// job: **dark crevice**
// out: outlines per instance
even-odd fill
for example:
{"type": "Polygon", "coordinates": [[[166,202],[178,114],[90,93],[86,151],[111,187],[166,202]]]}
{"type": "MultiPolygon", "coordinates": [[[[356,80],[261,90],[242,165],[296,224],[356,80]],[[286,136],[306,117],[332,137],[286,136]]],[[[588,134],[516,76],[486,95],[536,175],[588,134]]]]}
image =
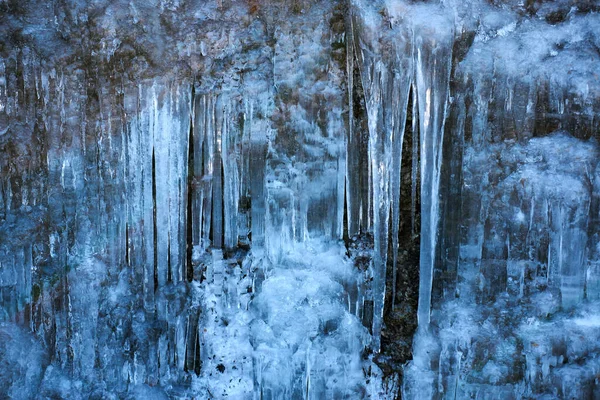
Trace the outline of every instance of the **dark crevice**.
{"type": "Polygon", "coordinates": [[[353,189],[358,191],[358,197],[360,200],[360,210],[358,214],[359,233],[364,234],[369,230],[368,224],[369,216],[372,216],[372,205],[370,200],[371,192],[369,184],[369,167],[368,150],[369,136],[367,112],[362,80],[359,67],[359,61],[356,54],[354,54],[353,86],[352,101],[353,108],[350,117],[354,119],[355,142],[351,143],[358,155],[358,163],[355,179],[358,189],[353,189]]]}
{"type": "Polygon", "coordinates": [[[154,291],[156,292],[158,288],[158,243],[157,220],[157,209],[156,198],[157,194],[156,181],[156,167],[155,152],[153,148],[152,153],[152,193],[153,215],[153,253],[154,287],[154,291]]]}
{"type": "Polygon", "coordinates": [[[126,223],[125,228],[125,262],[127,266],[130,266],[130,262],[129,245],[129,225],[130,224],[126,223]]]}
{"type": "Polygon", "coordinates": [[[194,113],[195,89],[192,84],[191,101],[190,125],[188,143],[188,165],[187,188],[186,226],[186,274],[188,282],[193,280],[193,267],[192,263],[193,247],[193,208],[194,186],[195,171],[194,168],[194,113]]]}
{"type": "Polygon", "coordinates": [[[171,234],[170,229],[169,229],[167,237],[168,241],[167,250],[167,282],[172,282],[172,272],[171,251],[171,234]]]}
{"type": "Polygon", "coordinates": [[[347,180],[344,184],[344,198],[343,202],[344,206],[343,215],[343,223],[342,238],[345,243],[348,243],[349,239],[348,222],[348,207],[347,200],[348,196],[347,191],[348,189],[347,180]]]}
{"type": "Polygon", "coordinates": [[[393,274],[394,269],[392,228],[389,229],[386,295],[384,315],[384,326],[381,339],[382,348],[381,353],[374,359],[383,372],[385,377],[392,379],[399,377],[401,382],[403,371],[403,365],[412,358],[412,339],[417,327],[417,309],[419,288],[420,242],[420,177],[418,165],[419,152],[413,148],[413,144],[418,151],[419,141],[418,129],[413,129],[414,124],[419,121],[413,121],[413,93],[411,88],[408,99],[405,132],[403,137],[400,205],[400,226],[398,232],[398,255],[396,269],[396,279],[394,283],[393,274]],[[413,197],[413,182],[416,182],[416,190],[413,197]],[[392,303],[395,284],[396,298],[392,303]],[[415,161],[417,168],[413,167],[415,161]],[[413,160],[414,155],[417,159],[413,160]]]}
{"type": "Polygon", "coordinates": [[[187,372],[193,371],[198,376],[200,375],[202,362],[200,358],[200,340],[198,332],[201,312],[199,309],[193,309],[190,313],[188,321],[188,329],[186,341],[187,342],[185,356],[184,370],[187,372]]]}
{"type": "Polygon", "coordinates": [[[216,248],[222,248],[224,243],[224,197],[223,193],[224,185],[224,174],[221,155],[221,151],[215,151],[215,155],[218,159],[218,166],[213,173],[220,175],[220,189],[217,193],[216,186],[213,180],[212,197],[212,217],[210,235],[212,245],[216,248]],[[218,238],[215,233],[216,224],[220,223],[220,234],[218,238]],[[215,218],[218,212],[220,215],[220,222],[215,218]]]}

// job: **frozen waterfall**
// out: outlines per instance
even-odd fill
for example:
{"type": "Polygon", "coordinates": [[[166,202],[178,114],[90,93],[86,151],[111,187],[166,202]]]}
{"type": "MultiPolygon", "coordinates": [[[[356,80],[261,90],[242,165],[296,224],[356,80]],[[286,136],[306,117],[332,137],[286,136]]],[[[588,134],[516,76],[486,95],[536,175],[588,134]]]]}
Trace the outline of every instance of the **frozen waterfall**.
{"type": "Polygon", "coordinates": [[[600,163],[600,6],[594,0],[275,0],[116,0],[0,1],[0,398],[125,399],[335,399],[600,398],[600,163]]]}

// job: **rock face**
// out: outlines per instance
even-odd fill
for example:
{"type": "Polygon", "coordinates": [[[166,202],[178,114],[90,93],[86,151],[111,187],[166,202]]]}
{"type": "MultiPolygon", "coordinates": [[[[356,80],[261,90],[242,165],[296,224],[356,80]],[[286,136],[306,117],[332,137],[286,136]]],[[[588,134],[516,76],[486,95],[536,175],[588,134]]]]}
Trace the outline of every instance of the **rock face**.
{"type": "Polygon", "coordinates": [[[596,381],[600,366],[600,175],[598,142],[600,131],[600,7],[593,1],[441,1],[378,0],[54,1],[0,1],[0,397],[21,398],[479,398],[597,398],[600,394],[596,381]]]}

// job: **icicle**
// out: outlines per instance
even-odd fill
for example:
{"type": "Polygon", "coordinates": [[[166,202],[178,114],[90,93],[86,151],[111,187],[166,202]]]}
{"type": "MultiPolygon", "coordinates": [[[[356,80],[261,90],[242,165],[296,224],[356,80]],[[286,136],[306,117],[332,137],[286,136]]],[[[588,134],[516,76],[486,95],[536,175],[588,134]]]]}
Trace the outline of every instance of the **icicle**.
{"type": "Polygon", "coordinates": [[[358,176],[360,169],[359,161],[360,159],[358,137],[359,133],[355,131],[354,116],[354,64],[355,60],[354,47],[354,38],[352,24],[352,18],[349,18],[350,27],[350,31],[346,36],[346,47],[347,51],[346,58],[348,101],[348,124],[346,185],[348,218],[347,224],[348,228],[348,233],[350,237],[359,233],[360,229],[360,184],[358,176]]]}
{"type": "Polygon", "coordinates": [[[439,216],[439,191],[445,118],[449,95],[449,84],[451,67],[453,39],[452,24],[440,21],[436,28],[449,30],[436,36],[423,26],[415,26],[415,76],[420,129],[421,155],[421,224],[420,277],[418,315],[419,326],[427,329],[430,319],[431,298],[437,239],[437,228],[439,216]]]}
{"type": "MultiPolygon", "coordinates": [[[[344,232],[344,225],[345,191],[347,171],[347,152],[346,137],[344,136],[339,139],[340,143],[338,144],[339,148],[338,152],[337,167],[336,207],[335,214],[335,222],[334,231],[332,235],[333,239],[342,239],[344,232]]],[[[342,132],[342,128],[339,121],[342,119],[342,115],[335,114],[333,118],[332,126],[330,129],[332,135],[338,132],[342,132]]]]}
{"type": "Polygon", "coordinates": [[[228,101],[224,106],[223,117],[222,149],[224,185],[223,184],[224,224],[224,244],[225,248],[234,248],[238,242],[238,209],[240,194],[238,155],[239,150],[237,143],[238,131],[234,129],[231,123],[231,106],[228,101]]]}
{"type": "Polygon", "coordinates": [[[203,247],[208,246],[212,223],[212,198],[213,184],[212,179],[214,164],[215,153],[214,138],[214,101],[213,96],[209,95],[202,96],[201,109],[202,120],[201,131],[203,138],[203,154],[202,159],[204,164],[203,167],[204,174],[202,178],[202,209],[200,214],[202,215],[202,227],[201,244],[203,247]]]}
{"type": "Polygon", "coordinates": [[[411,124],[412,146],[412,155],[411,159],[412,163],[411,182],[411,230],[413,236],[416,232],[416,216],[417,194],[417,187],[419,171],[419,151],[418,128],[418,107],[416,97],[416,89],[413,83],[411,93],[412,115],[411,124]]]}
{"type": "Polygon", "coordinates": [[[385,293],[385,287],[387,256],[390,201],[389,190],[389,167],[391,163],[391,133],[386,131],[385,121],[382,121],[383,129],[378,126],[378,121],[382,117],[382,105],[380,101],[384,95],[382,91],[387,83],[387,72],[381,62],[376,62],[370,71],[373,80],[368,81],[369,91],[367,106],[369,117],[369,156],[373,180],[373,223],[374,251],[372,260],[373,276],[373,294],[374,302],[372,335],[374,339],[373,343],[374,351],[379,352],[385,293]]]}
{"type": "Polygon", "coordinates": [[[205,115],[206,110],[205,103],[205,96],[196,93],[194,98],[193,139],[193,170],[189,173],[192,173],[192,212],[191,216],[192,230],[192,243],[194,247],[202,245],[203,219],[203,205],[204,187],[203,183],[204,161],[203,157],[204,145],[204,137],[205,115]]]}
{"type": "Polygon", "coordinates": [[[186,253],[185,249],[186,239],[186,228],[185,219],[187,198],[186,193],[188,169],[188,143],[190,126],[191,102],[190,97],[191,93],[188,89],[188,84],[178,85],[176,90],[171,89],[170,96],[170,115],[172,127],[170,132],[171,136],[170,163],[170,219],[171,229],[170,244],[171,272],[173,281],[178,282],[183,280],[185,276],[185,263],[186,253]]]}
{"type": "Polygon", "coordinates": [[[224,107],[223,103],[224,101],[222,96],[218,96],[216,103],[214,122],[214,130],[215,134],[213,139],[214,141],[215,155],[213,159],[213,169],[212,180],[213,184],[212,199],[212,246],[216,248],[223,248],[223,199],[222,162],[222,144],[225,125],[224,107]]]}
{"type": "Polygon", "coordinates": [[[169,191],[168,170],[169,128],[167,119],[164,115],[164,105],[159,104],[157,90],[161,90],[153,86],[152,90],[153,120],[151,127],[153,131],[154,143],[154,166],[155,186],[156,238],[157,278],[158,288],[165,287],[168,277],[169,247],[169,211],[168,207],[169,203],[169,191]]]}

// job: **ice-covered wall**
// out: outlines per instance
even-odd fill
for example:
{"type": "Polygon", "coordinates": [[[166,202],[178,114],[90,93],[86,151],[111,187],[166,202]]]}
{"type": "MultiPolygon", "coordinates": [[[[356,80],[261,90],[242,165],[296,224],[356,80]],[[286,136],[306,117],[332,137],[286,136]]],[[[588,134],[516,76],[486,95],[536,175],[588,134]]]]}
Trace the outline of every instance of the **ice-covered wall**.
{"type": "Polygon", "coordinates": [[[600,8],[592,1],[319,1],[313,0],[101,1],[0,2],[0,394],[16,398],[306,398],[444,398],[597,397],[600,252],[598,248],[599,194],[598,140],[600,103],[600,8]]]}
{"type": "Polygon", "coordinates": [[[2,55],[0,85],[0,239],[0,335],[5,339],[0,349],[0,394],[14,397],[107,398],[317,398],[378,397],[383,391],[380,371],[363,352],[371,344],[370,318],[363,323],[364,306],[372,297],[367,272],[356,268],[344,249],[347,113],[345,6],[340,2],[115,2],[1,3],[2,55]]]}
{"type": "MultiPolygon", "coordinates": [[[[496,398],[549,395],[564,398],[590,398],[598,395],[595,388],[596,338],[587,336],[573,337],[578,328],[567,319],[574,313],[584,315],[578,321],[592,320],[596,305],[598,118],[599,108],[597,71],[600,59],[597,44],[599,20],[591,4],[537,2],[524,6],[481,2],[429,4],[393,1],[377,3],[354,2],[358,50],[365,55],[362,61],[366,100],[383,62],[396,73],[396,82],[402,82],[401,73],[409,76],[406,86],[413,85],[419,122],[421,175],[421,236],[419,326],[413,345],[414,359],[405,370],[403,393],[406,398],[462,398],[481,395],[496,398]],[[558,326],[554,340],[540,351],[538,342],[549,325],[558,326]],[[587,344],[585,356],[576,352],[570,357],[563,353],[581,340],[587,344]],[[412,51],[403,51],[399,65],[394,49],[408,40],[412,51]]],[[[394,102],[404,97],[375,96],[378,113],[398,109],[394,102]]],[[[375,125],[380,117],[369,113],[370,123],[375,125]]],[[[393,131],[383,125],[378,131],[393,131]]],[[[386,192],[378,200],[386,203],[386,192]]],[[[392,160],[381,164],[392,167],[392,160]]]]}
{"type": "MultiPolygon", "coordinates": [[[[597,301],[597,191],[599,87],[598,12],[593,3],[563,2],[410,2],[396,1],[368,2],[354,1],[351,6],[354,40],[368,111],[371,144],[383,143],[370,154],[374,170],[374,207],[373,231],[375,238],[374,265],[380,265],[379,276],[385,276],[387,261],[378,258],[378,253],[396,257],[397,243],[389,250],[387,238],[397,239],[398,220],[388,220],[397,211],[394,174],[401,173],[398,155],[390,155],[403,141],[394,137],[395,126],[405,120],[404,110],[413,109],[413,136],[420,136],[421,195],[420,280],[418,315],[419,328],[413,343],[413,359],[404,370],[403,396],[409,398],[461,398],[480,396],[496,398],[549,395],[564,398],[595,397],[596,338],[583,333],[575,340],[576,325],[570,322],[571,314],[580,315],[579,322],[593,320],[597,301]],[[550,343],[538,352],[539,342],[551,325],[556,330],[550,343]],[[564,354],[579,341],[585,342],[585,355],[576,351],[570,356],[564,354]],[[414,103],[407,107],[409,89],[414,94],[414,103]]],[[[396,269],[403,267],[393,262],[387,269],[394,268],[391,282],[396,287],[396,269]]],[[[383,315],[376,298],[376,319],[383,315]]],[[[376,279],[373,286],[386,285],[376,279]]]]}

